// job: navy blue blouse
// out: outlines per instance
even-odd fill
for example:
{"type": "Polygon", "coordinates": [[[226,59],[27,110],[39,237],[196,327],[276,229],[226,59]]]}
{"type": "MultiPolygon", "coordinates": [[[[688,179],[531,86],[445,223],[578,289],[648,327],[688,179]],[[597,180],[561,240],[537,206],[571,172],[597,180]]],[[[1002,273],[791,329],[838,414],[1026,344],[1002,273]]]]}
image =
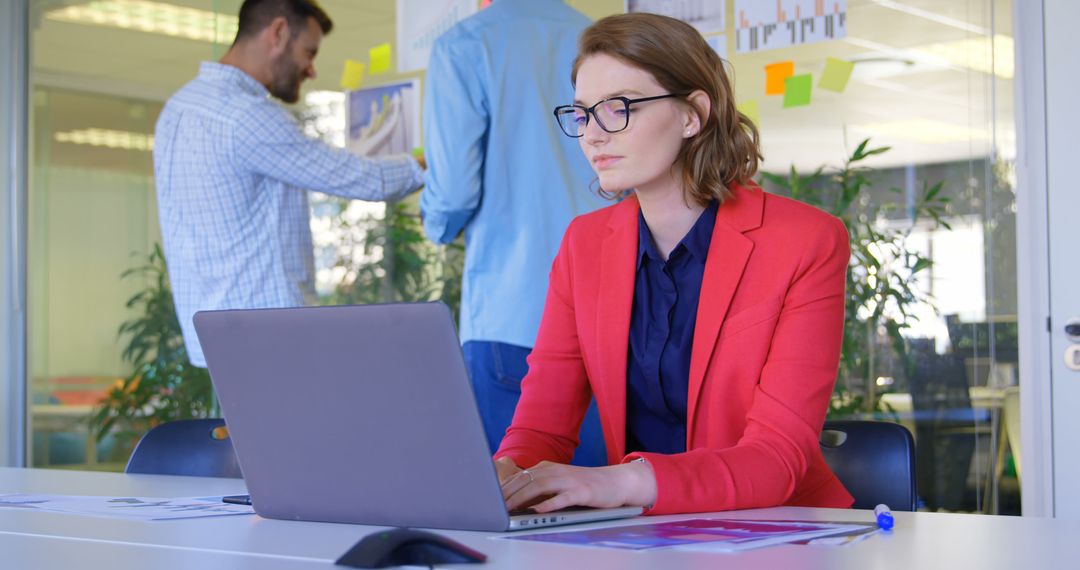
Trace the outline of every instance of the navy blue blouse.
{"type": "Polygon", "coordinates": [[[639,250],[629,339],[627,409],[627,452],[640,451],[670,454],[686,452],[686,428],[688,400],[688,378],[696,316],[705,264],[718,207],[714,200],[703,212],[690,230],[672,251],[666,263],[657,249],[643,216],[639,214],[639,250]]]}

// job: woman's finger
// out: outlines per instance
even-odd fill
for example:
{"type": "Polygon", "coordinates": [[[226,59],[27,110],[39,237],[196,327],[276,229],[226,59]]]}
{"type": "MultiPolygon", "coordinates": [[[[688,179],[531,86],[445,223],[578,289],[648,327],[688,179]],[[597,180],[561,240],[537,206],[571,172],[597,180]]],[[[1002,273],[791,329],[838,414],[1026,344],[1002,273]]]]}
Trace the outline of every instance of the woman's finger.
{"type": "Polygon", "coordinates": [[[512,511],[530,507],[539,502],[547,499],[551,496],[561,491],[558,485],[558,480],[551,478],[541,478],[534,476],[534,478],[507,499],[507,504],[508,510],[512,511]]]}
{"type": "Polygon", "coordinates": [[[504,484],[514,477],[522,470],[511,460],[504,458],[494,461],[497,475],[501,484],[504,484]]]}
{"type": "Polygon", "coordinates": [[[501,485],[504,500],[506,500],[523,489],[534,480],[533,474],[527,470],[521,470],[504,481],[501,485]]]}
{"type": "Polygon", "coordinates": [[[536,513],[546,513],[561,510],[578,504],[572,498],[570,492],[564,492],[551,497],[536,504],[531,507],[536,513]]]}

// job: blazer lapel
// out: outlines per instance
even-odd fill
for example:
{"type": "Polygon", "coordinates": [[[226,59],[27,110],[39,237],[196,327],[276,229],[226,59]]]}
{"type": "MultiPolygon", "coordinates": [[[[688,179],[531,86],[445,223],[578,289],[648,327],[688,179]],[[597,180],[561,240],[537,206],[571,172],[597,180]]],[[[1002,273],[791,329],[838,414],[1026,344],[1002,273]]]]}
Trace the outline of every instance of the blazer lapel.
{"type": "Polygon", "coordinates": [[[754,247],[753,242],[742,233],[761,226],[764,198],[760,189],[746,189],[735,186],[732,196],[719,207],[703,276],[692,347],[689,380],[687,427],[687,445],[689,450],[692,439],[698,402],[706,373],[720,329],[754,247]]]}
{"type": "Polygon", "coordinates": [[[612,436],[607,442],[609,458],[621,459],[625,453],[626,395],[628,342],[635,282],[636,254],[638,250],[637,220],[639,207],[635,196],[624,200],[613,214],[609,222],[609,232],[602,243],[601,250],[596,339],[599,343],[598,378],[594,379],[593,385],[602,419],[609,426],[604,432],[612,436]]]}

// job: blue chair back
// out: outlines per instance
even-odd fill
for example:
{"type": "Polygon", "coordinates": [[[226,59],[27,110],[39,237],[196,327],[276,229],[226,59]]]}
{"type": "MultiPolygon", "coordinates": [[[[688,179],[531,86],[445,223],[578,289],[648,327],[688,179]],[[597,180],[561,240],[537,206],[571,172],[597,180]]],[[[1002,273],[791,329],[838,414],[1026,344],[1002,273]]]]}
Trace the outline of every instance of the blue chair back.
{"type": "Polygon", "coordinates": [[[901,425],[887,422],[841,420],[825,422],[821,438],[821,448],[826,462],[855,500],[853,508],[872,509],[878,504],[885,504],[895,511],[916,511],[917,501],[914,441],[909,431],[901,425]]]}
{"type": "Polygon", "coordinates": [[[179,420],[158,425],[145,434],[134,450],[125,469],[126,473],[242,478],[242,475],[223,419],[203,419],[179,420]]]}

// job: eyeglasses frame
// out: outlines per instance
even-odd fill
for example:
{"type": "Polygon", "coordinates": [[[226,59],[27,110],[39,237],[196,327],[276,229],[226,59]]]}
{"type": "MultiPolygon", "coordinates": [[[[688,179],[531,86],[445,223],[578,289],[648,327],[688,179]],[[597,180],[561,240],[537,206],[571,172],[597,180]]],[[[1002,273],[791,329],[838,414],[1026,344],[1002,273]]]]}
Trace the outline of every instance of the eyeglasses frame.
{"type": "Polygon", "coordinates": [[[681,97],[687,96],[687,94],[675,93],[667,93],[669,94],[632,99],[622,96],[611,97],[601,100],[589,108],[579,104],[561,105],[554,108],[553,114],[563,133],[567,136],[573,138],[581,138],[584,134],[583,129],[588,126],[590,114],[595,119],[598,126],[607,133],[612,134],[625,130],[629,125],[631,105],[639,103],[668,98],[681,97]],[[598,117],[595,110],[599,105],[616,100],[620,101],[624,103],[627,114],[626,121],[623,127],[615,130],[609,130],[598,117]],[[582,127],[582,133],[577,135],[572,135],[566,132],[559,119],[561,110],[572,109],[575,108],[585,111],[586,124],[582,127]]]}

